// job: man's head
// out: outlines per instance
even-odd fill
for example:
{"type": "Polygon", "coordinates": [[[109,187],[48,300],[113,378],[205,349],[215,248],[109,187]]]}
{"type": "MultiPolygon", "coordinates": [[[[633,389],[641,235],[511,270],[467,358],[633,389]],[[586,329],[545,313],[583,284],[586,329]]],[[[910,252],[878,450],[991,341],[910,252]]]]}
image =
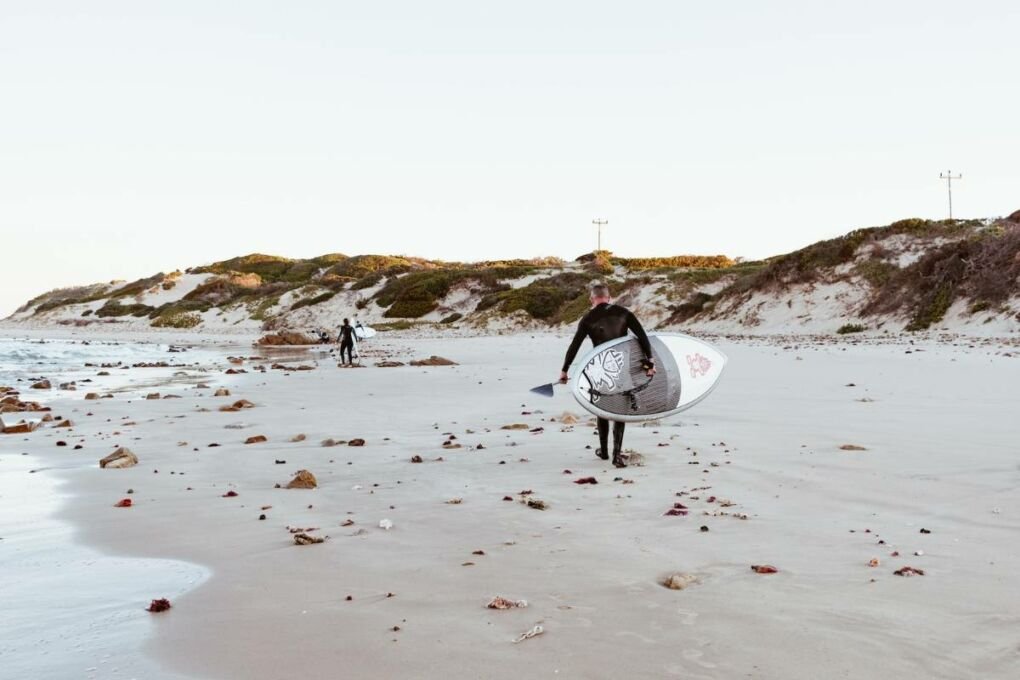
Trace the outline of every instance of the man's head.
{"type": "Polygon", "coordinates": [[[349,320],[348,318],[344,318],[343,321],[343,325],[349,325],[349,320]]]}
{"type": "Polygon", "coordinates": [[[605,283],[596,280],[589,285],[590,299],[593,306],[611,301],[611,297],[609,289],[605,283]]]}

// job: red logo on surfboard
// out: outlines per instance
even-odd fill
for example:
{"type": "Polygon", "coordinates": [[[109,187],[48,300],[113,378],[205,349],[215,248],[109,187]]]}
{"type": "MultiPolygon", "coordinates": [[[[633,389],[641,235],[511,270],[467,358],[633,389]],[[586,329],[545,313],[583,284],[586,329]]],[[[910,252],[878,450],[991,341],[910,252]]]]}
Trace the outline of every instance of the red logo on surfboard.
{"type": "Polygon", "coordinates": [[[713,364],[710,360],[699,353],[692,355],[687,355],[686,358],[690,371],[691,378],[697,378],[707,374],[713,364]]]}

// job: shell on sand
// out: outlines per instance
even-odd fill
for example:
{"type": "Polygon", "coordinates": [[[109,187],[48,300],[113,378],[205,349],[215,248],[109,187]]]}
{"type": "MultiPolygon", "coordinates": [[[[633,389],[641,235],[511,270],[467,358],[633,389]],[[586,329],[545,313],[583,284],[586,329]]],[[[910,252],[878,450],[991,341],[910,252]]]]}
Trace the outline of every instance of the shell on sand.
{"type": "Polygon", "coordinates": [[[682,590],[701,581],[695,574],[679,572],[675,572],[666,577],[662,583],[664,587],[675,590],[682,590]]]}
{"type": "Polygon", "coordinates": [[[138,464],[138,459],[135,454],[125,447],[120,447],[114,452],[100,460],[100,468],[124,468],[133,466],[138,464]]]}

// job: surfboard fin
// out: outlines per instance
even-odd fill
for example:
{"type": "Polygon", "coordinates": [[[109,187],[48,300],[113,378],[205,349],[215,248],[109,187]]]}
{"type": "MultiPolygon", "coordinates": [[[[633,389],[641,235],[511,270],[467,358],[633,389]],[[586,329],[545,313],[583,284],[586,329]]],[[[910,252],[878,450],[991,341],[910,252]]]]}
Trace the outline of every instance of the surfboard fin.
{"type": "Polygon", "coordinates": [[[552,397],[554,396],[554,383],[550,383],[541,385],[531,388],[530,391],[541,396],[552,397]]]}

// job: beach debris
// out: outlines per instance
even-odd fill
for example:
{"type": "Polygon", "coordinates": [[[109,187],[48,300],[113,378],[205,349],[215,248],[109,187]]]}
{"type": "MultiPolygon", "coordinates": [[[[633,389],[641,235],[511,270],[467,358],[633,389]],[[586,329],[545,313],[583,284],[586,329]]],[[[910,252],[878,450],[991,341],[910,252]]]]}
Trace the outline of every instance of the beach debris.
{"type": "Polygon", "coordinates": [[[909,566],[905,566],[901,568],[894,571],[894,575],[900,576],[909,577],[916,575],[921,576],[926,575],[923,569],[916,568],[909,566]]]}
{"type": "Polygon", "coordinates": [[[778,569],[771,565],[752,565],[751,568],[755,573],[762,574],[771,574],[778,573],[778,569]]]}
{"type": "Polygon", "coordinates": [[[930,530],[925,528],[921,528],[919,532],[919,533],[924,534],[930,534],[931,532],[930,530]]]}
{"type": "Polygon", "coordinates": [[[274,463],[278,465],[285,464],[286,464],[286,460],[280,459],[274,459],[274,463]]]}
{"type": "Polygon", "coordinates": [[[325,538],[311,535],[303,532],[294,534],[294,541],[296,545],[306,545],[322,543],[325,541],[325,538]]]}
{"type": "Polygon", "coordinates": [[[668,576],[662,581],[662,585],[668,589],[677,590],[683,590],[690,586],[700,582],[699,577],[694,574],[681,572],[674,572],[668,576]]]}
{"type": "Polygon", "coordinates": [[[115,507],[125,508],[132,507],[133,503],[131,498],[124,498],[117,502],[114,506],[115,507]]]}
{"type": "Polygon", "coordinates": [[[522,423],[513,423],[501,427],[502,430],[526,430],[530,429],[529,425],[522,423]]]}
{"type": "Polygon", "coordinates": [[[153,613],[159,613],[171,609],[171,604],[169,600],[165,598],[161,598],[157,599],[153,599],[147,608],[146,611],[153,613]]]}
{"type": "Polygon", "coordinates": [[[422,456],[415,454],[410,460],[410,462],[415,464],[424,462],[422,456]]]}
{"type": "Polygon", "coordinates": [[[455,497],[447,500],[445,503],[446,504],[454,505],[458,505],[463,503],[463,499],[459,497],[455,497]]]}
{"type": "Polygon", "coordinates": [[[379,521],[379,528],[387,531],[393,528],[394,525],[392,521],[388,519],[383,519],[379,521]]]}
{"type": "Polygon", "coordinates": [[[264,513],[259,515],[258,520],[263,521],[261,520],[266,520],[267,517],[264,513]]]}
{"type": "Polygon", "coordinates": [[[527,496],[529,497],[523,498],[521,502],[528,506],[530,508],[538,510],[545,510],[549,507],[545,501],[533,497],[527,496]]]}
{"type": "Polygon", "coordinates": [[[100,398],[98,393],[92,392],[88,392],[84,397],[85,400],[97,400],[100,398]]]}
{"type": "Polygon", "coordinates": [[[160,393],[156,392],[158,393],[150,393],[146,395],[145,399],[148,400],[159,400],[161,397],[160,393]]]}
{"type": "Polygon", "coordinates": [[[135,454],[125,447],[121,447],[99,461],[100,468],[127,468],[138,464],[138,459],[135,454]]]}
{"type": "Polygon", "coordinates": [[[844,444],[840,446],[839,445],[839,449],[845,451],[866,451],[867,448],[859,445],[851,444],[844,444]]]}
{"type": "Polygon", "coordinates": [[[4,425],[0,420],[0,430],[4,434],[21,434],[30,433],[36,430],[39,424],[39,421],[28,421],[22,420],[17,423],[12,425],[4,425]]]}
{"type": "Polygon", "coordinates": [[[60,440],[56,442],[56,446],[59,447],[65,447],[67,446],[67,442],[62,440],[60,440]]]}
{"type": "Polygon", "coordinates": [[[915,556],[922,556],[924,555],[924,551],[922,550],[916,550],[914,553],[915,556]]]}
{"type": "Polygon", "coordinates": [[[874,568],[880,566],[880,560],[877,558],[873,558],[868,562],[868,566],[874,568]]]}
{"type": "Polygon", "coordinates": [[[673,507],[666,511],[663,516],[686,516],[690,513],[688,507],[678,502],[673,503],[673,507]]]}
{"type": "Polygon", "coordinates": [[[706,525],[702,525],[699,530],[704,533],[710,531],[709,527],[706,525]]]}
{"type": "Polygon", "coordinates": [[[31,387],[33,389],[43,390],[52,388],[51,381],[44,379],[39,381],[32,384],[31,387]]]}
{"type": "Polygon", "coordinates": [[[214,393],[213,397],[222,397],[231,396],[230,390],[226,388],[218,388],[214,393]]]}
{"type": "Polygon", "coordinates": [[[356,438],[349,441],[347,445],[351,447],[361,447],[365,445],[365,440],[361,438],[356,438]]]}
{"type": "Polygon", "coordinates": [[[290,438],[289,442],[294,443],[301,442],[306,440],[306,435],[302,434],[297,434],[290,438]]]}
{"type": "Polygon", "coordinates": [[[543,634],[545,631],[541,625],[535,625],[534,627],[523,633],[513,640],[513,643],[516,644],[543,634]]]}
{"type": "Polygon", "coordinates": [[[588,484],[594,485],[599,483],[596,478],[592,476],[588,476],[590,477],[585,477],[574,480],[574,483],[579,485],[588,484]]]}
{"type": "Polygon", "coordinates": [[[268,441],[267,437],[263,435],[254,435],[246,439],[244,443],[246,445],[252,444],[263,443],[268,441]]]}
{"type": "Polygon", "coordinates": [[[576,415],[570,412],[564,412],[557,420],[562,424],[567,425],[571,425],[576,424],[580,422],[580,418],[576,415]]]}
{"type": "Polygon", "coordinates": [[[525,600],[512,600],[500,596],[496,596],[486,604],[486,608],[490,609],[503,610],[518,608],[524,608],[528,607],[528,602],[525,600]]]}
{"type": "Polygon", "coordinates": [[[222,493],[222,497],[227,498],[237,497],[239,495],[236,491],[232,490],[230,490],[223,494],[222,493]]]}
{"type": "Polygon", "coordinates": [[[251,402],[242,398],[230,405],[220,406],[219,411],[224,412],[236,412],[244,409],[253,408],[255,405],[251,402]]]}
{"type": "Polygon", "coordinates": [[[403,362],[390,360],[374,363],[376,367],[388,368],[393,367],[400,367],[405,365],[403,362]]]}
{"type": "Polygon", "coordinates": [[[309,470],[299,470],[294,476],[292,480],[286,485],[286,488],[291,489],[312,489],[317,487],[317,481],[314,475],[309,470]]]}
{"type": "Polygon", "coordinates": [[[339,525],[342,527],[346,527],[354,525],[355,523],[353,519],[347,518],[339,525]]]}
{"type": "Polygon", "coordinates": [[[410,361],[411,366],[419,367],[426,366],[447,366],[458,365],[453,361],[439,356],[433,355],[427,359],[415,360],[410,361]]]}
{"type": "Polygon", "coordinates": [[[340,441],[330,438],[321,441],[321,447],[334,447],[346,443],[345,441],[340,441]]]}

